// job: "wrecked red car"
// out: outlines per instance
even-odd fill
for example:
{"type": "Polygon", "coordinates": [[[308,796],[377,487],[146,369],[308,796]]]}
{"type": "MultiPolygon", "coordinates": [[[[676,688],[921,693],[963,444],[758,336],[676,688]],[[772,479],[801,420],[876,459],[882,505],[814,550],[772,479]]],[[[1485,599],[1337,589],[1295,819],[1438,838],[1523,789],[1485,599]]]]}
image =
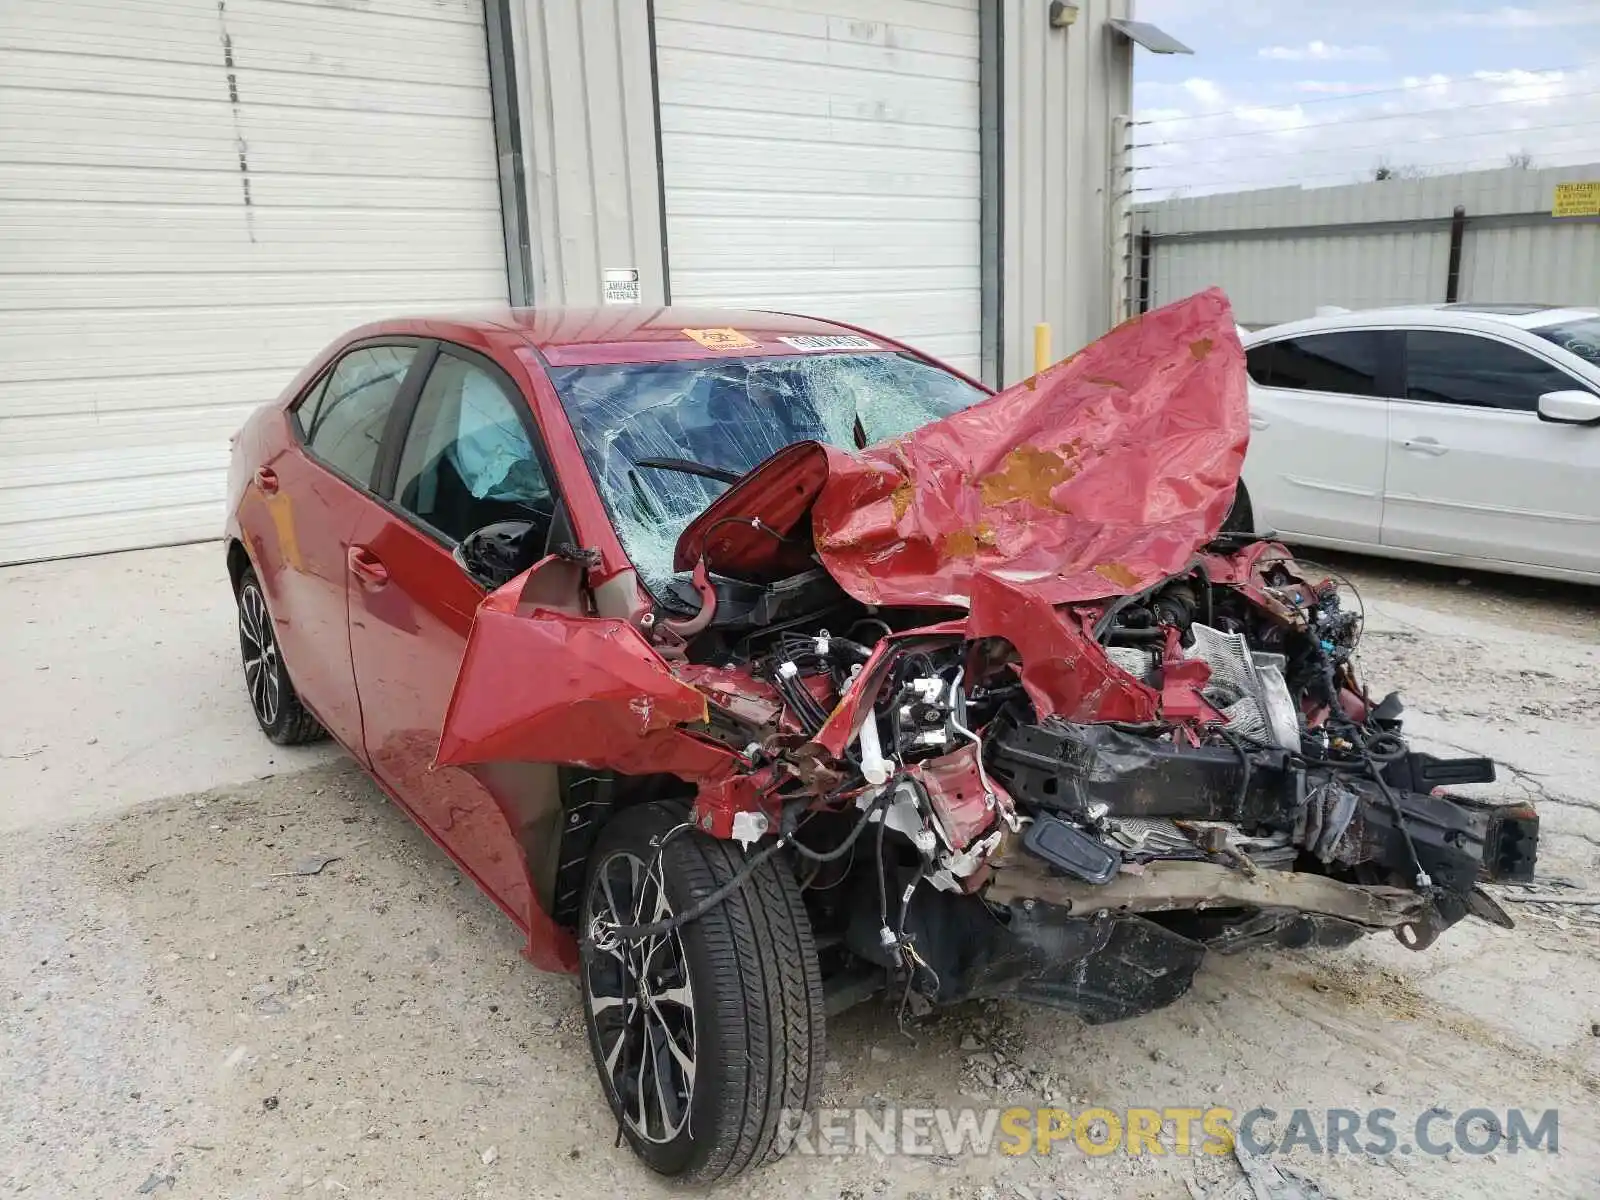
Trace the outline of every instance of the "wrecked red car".
{"type": "Polygon", "coordinates": [[[1488,759],[1439,759],[1407,746],[1397,695],[1375,696],[1354,669],[1362,619],[1346,588],[1277,545],[1224,532],[1248,437],[1244,362],[1226,299],[1212,291],[1127,323],[1072,358],[997,395],[892,339],[828,322],[763,313],[661,310],[521,311],[473,321],[394,321],[357,330],[326,351],[235,439],[227,547],[246,683],[261,728],[280,743],[332,734],[522,929],[536,966],[578,971],[593,1057],[621,1133],[654,1170],[697,1180],[722,1179],[783,1152],[787,1114],[811,1103],[822,1064],[825,1015],[876,995],[905,1017],[974,997],[1015,997],[1105,1021],[1144,1013],[1182,997],[1208,950],[1341,945],[1385,929],[1419,950],[1465,915],[1510,924],[1478,882],[1531,875],[1538,837],[1535,811],[1446,794],[1447,786],[1493,780],[1488,759]]]}

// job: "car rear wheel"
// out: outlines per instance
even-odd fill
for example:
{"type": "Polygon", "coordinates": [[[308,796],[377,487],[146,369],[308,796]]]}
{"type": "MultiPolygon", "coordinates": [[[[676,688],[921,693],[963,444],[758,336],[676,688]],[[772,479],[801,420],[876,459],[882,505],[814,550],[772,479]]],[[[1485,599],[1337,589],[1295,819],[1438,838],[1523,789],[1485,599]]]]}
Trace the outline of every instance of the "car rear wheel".
{"type": "MultiPolygon", "coordinates": [[[[824,1054],[824,1018],[820,976],[809,921],[795,881],[779,862],[770,860],[757,867],[726,899],[695,919],[658,936],[586,947],[580,972],[588,1037],[604,1093],[631,1147],[648,1166],[665,1175],[701,1183],[727,1178],[783,1154],[790,1125],[813,1101],[824,1054]]],[[[738,848],[685,827],[682,808],[652,802],[620,813],[604,829],[589,862],[580,929],[659,922],[686,910],[733,878],[747,862],[738,848]]]]}
{"type": "Polygon", "coordinates": [[[244,677],[252,708],[261,727],[271,741],[281,745],[304,744],[326,736],[324,729],[302,704],[290,680],[279,650],[263,591],[253,569],[247,568],[241,576],[237,595],[239,636],[244,677]]]}

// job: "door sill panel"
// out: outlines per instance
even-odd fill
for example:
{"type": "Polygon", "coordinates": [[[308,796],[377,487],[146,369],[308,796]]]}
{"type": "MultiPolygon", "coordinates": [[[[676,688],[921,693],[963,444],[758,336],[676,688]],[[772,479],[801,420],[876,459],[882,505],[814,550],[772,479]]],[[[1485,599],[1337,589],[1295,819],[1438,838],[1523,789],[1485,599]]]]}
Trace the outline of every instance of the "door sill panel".
{"type": "Polygon", "coordinates": [[[1385,558],[1575,583],[1600,584],[1600,572],[1428,551],[1302,534],[1280,529],[1270,533],[1272,538],[1289,544],[1337,550],[1385,558]]]}

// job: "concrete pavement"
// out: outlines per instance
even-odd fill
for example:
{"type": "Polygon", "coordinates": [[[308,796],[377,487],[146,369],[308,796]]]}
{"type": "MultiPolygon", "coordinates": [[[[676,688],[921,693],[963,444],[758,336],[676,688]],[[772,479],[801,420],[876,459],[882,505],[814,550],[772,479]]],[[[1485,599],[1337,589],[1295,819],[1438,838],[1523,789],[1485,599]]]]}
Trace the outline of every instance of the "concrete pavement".
{"type": "Polygon", "coordinates": [[[267,742],[253,719],[240,673],[233,603],[220,542],[0,568],[0,814],[0,832],[48,822],[84,819],[158,798],[271,776],[325,762],[339,753],[329,744],[284,749],[267,742]]]}

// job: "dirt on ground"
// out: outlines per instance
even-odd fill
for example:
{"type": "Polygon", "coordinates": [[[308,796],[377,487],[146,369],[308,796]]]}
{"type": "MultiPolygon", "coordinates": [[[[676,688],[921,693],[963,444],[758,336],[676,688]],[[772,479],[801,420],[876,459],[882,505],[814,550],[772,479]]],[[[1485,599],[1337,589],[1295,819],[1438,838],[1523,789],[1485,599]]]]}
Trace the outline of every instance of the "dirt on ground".
{"type": "MultiPolygon", "coordinates": [[[[512,925],[350,762],[343,762],[202,794],[169,798],[86,824],[33,827],[7,837],[0,856],[0,1191],[38,1197],[574,1197],[664,1195],[673,1191],[620,1150],[591,1065],[573,980],[529,968],[512,925]]],[[[1559,1154],[1500,1145],[1493,1153],[1319,1155],[1303,1143],[1286,1160],[1341,1197],[1600,1197],[1600,906],[1534,899],[1594,895],[1600,873],[1600,593],[1339,559],[1369,607],[1363,658],[1376,690],[1401,687],[1422,744],[1491,753],[1507,768],[1493,792],[1537,798],[1546,822],[1539,888],[1501,890],[1519,924],[1513,932],[1465,921],[1420,955],[1385,937],[1342,951],[1211,956],[1190,995],[1163,1012],[1107,1027],[1015,1004],[964,1004],[901,1031],[890,1008],[867,1004],[830,1023],[823,1105],[873,1110],[1029,1106],[1273,1109],[1258,1131],[1285,1134],[1301,1108],[1322,1131],[1327,1109],[1392,1110],[1402,1142],[1425,1115],[1442,1138],[1468,1109],[1559,1111],[1559,1154]]],[[[793,1156],[724,1190],[747,1197],[1097,1198],[1222,1196],[1241,1176],[1231,1155],[1085,1155],[1068,1140],[1048,1154],[793,1156]]]]}

